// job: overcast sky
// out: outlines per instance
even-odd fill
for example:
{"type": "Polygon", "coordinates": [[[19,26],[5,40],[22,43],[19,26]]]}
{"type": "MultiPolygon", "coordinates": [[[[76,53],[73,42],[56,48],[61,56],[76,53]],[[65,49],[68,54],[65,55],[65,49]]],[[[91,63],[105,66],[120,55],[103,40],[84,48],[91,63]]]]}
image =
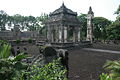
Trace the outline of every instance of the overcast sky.
{"type": "Polygon", "coordinates": [[[120,0],[0,0],[0,10],[4,10],[6,13],[10,15],[19,14],[27,16],[31,15],[34,16],[39,16],[43,13],[47,13],[48,14],[61,6],[63,1],[67,8],[68,8],[78,13],[78,14],[83,13],[87,14],[86,13],[88,12],[89,6],[92,6],[93,11],[95,15],[95,16],[99,16],[104,17],[111,20],[115,20],[116,16],[117,15],[113,15],[114,13],[117,9],[120,4],[120,0]]]}

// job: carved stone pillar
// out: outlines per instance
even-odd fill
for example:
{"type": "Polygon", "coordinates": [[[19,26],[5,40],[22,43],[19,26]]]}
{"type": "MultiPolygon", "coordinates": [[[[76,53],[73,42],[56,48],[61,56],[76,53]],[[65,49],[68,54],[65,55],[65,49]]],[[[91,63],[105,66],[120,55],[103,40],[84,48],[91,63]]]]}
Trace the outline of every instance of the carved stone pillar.
{"type": "Polygon", "coordinates": [[[48,42],[51,42],[51,30],[50,26],[47,26],[47,38],[48,42]]]}
{"type": "Polygon", "coordinates": [[[52,42],[54,42],[55,38],[55,33],[54,26],[51,26],[51,32],[52,42]]]}
{"type": "Polygon", "coordinates": [[[76,30],[74,26],[73,33],[73,42],[76,42],[76,30]]]}
{"type": "Polygon", "coordinates": [[[56,28],[56,42],[59,42],[59,29],[57,25],[56,28]]]}
{"type": "Polygon", "coordinates": [[[62,42],[62,28],[63,27],[59,26],[59,42],[62,42]]]}
{"type": "Polygon", "coordinates": [[[67,27],[64,27],[64,42],[67,42],[67,27]]]}
{"type": "Polygon", "coordinates": [[[78,29],[78,42],[80,42],[80,26],[78,29]]]}

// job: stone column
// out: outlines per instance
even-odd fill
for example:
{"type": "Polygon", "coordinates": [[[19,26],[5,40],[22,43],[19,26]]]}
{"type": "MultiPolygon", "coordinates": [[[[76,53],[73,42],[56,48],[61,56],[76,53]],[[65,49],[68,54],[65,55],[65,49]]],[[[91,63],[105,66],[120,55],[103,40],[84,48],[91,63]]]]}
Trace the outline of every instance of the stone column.
{"type": "Polygon", "coordinates": [[[76,42],[76,31],[74,26],[73,33],[73,42],[76,42]]]}
{"type": "Polygon", "coordinates": [[[47,26],[47,38],[48,42],[51,42],[51,30],[50,26],[47,26]]]}
{"type": "Polygon", "coordinates": [[[73,34],[73,42],[77,42],[78,40],[78,28],[76,27],[74,27],[73,34]]]}
{"type": "Polygon", "coordinates": [[[80,26],[78,29],[78,42],[80,42],[80,26]]]}
{"type": "Polygon", "coordinates": [[[54,26],[51,26],[51,32],[52,42],[54,42],[54,36],[55,38],[54,33],[55,33],[54,26]]]}
{"type": "Polygon", "coordinates": [[[58,26],[56,26],[57,30],[56,28],[56,42],[59,42],[59,30],[58,26]]]}
{"type": "Polygon", "coordinates": [[[67,42],[67,27],[64,27],[64,42],[67,42]]]}
{"type": "Polygon", "coordinates": [[[62,42],[62,26],[59,26],[59,42],[62,42]]]}

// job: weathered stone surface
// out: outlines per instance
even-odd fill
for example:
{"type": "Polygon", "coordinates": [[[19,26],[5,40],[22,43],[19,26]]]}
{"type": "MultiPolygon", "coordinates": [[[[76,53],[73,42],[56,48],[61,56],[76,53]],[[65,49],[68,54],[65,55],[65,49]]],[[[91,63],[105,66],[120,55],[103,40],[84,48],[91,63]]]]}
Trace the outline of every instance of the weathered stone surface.
{"type": "MultiPolygon", "coordinates": [[[[69,51],[69,80],[99,80],[99,75],[104,72],[106,72],[103,67],[104,63],[105,65],[106,60],[118,60],[120,58],[120,54],[118,54],[103,52],[94,51],[79,49],[75,49],[77,50],[73,50],[69,51]]],[[[93,47],[92,48],[104,49],[111,50],[119,50],[119,48],[120,46],[109,45],[101,44],[93,44],[93,47]]]]}
{"type": "Polygon", "coordinates": [[[73,10],[68,9],[64,4],[64,2],[61,7],[55,10],[54,12],[50,13],[48,20],[47,20],[44,22],[46,26],[47,34],[47,38],[50,43],[53,42],[59,42],[59,43],[63,42],[67,42],[69,41],[68,38],[69,34],[68,33],[71,27],[72,30],[70,31],[73,31],[73,38],[74,38],[73,42],[77,42],[81,40],[78,40],[78,36],[75,36],[79,34],[79,31],[76,30],[80,30],[77,28],[80,28],[80,23],[78,19],[77,18],[77,13],[72,11],[73,10]]]}

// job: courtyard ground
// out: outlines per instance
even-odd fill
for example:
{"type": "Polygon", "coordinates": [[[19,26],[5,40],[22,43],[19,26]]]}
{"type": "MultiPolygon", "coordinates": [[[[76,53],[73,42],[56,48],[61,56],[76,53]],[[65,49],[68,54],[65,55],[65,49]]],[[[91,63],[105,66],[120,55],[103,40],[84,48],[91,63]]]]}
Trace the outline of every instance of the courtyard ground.
{"type": "MultiPolygon", "coordinates": [[[[99,75],[103,72],[106,72],[103,67],[103,66],[107,59],[108,60],[116,60],[120,59],[120,54],[111,53],[107,52],[101,52],[97,51],[85,50],[82,48],[77,48],[79,49],[71,50],[69,52],[69,80],[97,80],[99,79],[99,75]]],[[[119,48],[120,50],[120,46],[118,45],[114,45],[98,44],[92,44],[94,45],[90,48],[94,49],[98,49],[107,50],[105,49],[109,50],[120,51],[119,48]]]]}

